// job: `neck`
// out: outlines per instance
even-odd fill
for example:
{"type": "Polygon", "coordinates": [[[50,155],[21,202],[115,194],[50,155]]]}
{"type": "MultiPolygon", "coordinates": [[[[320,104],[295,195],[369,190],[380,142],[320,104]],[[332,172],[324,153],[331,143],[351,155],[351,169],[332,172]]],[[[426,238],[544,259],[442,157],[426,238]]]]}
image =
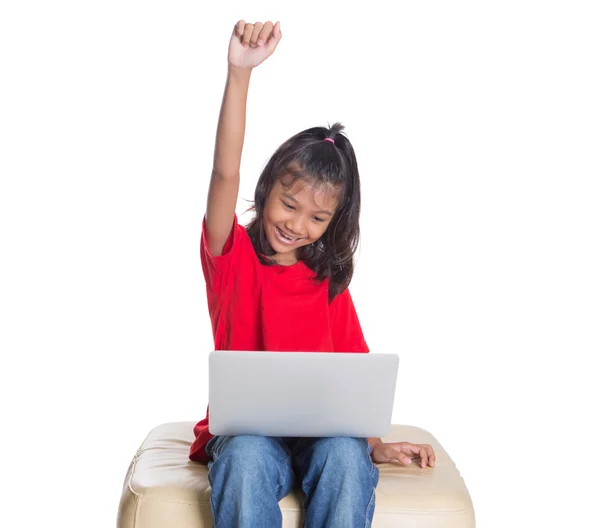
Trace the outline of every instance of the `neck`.
{"type": "Polygon", "coordinates": [[[299,261],[295,252],[288,254],[276,254],[272,256],[276,263],[283,266],[287,266],[295,264],[299,261]]]}

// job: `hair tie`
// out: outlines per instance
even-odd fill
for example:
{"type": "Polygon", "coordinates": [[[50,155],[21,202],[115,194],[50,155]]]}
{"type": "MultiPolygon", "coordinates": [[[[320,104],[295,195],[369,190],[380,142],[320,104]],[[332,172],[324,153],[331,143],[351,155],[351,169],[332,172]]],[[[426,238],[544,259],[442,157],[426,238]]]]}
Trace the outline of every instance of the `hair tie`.
{"type": "Polygon", "coordinates": [[[335,143],[333,139],[328,137],[323,140],[325,141],[329,141],[335,145],[335,143]]]}

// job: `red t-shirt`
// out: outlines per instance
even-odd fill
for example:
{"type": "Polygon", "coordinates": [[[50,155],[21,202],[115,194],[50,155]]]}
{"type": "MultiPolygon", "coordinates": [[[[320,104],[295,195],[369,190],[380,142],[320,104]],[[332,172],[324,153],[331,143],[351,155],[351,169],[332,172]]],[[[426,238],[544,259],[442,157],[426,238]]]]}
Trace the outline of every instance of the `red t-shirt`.
{"type": "MultiPolygon", "coordinates": [[[[212,256],[208,249],[205,226],[203,221],[200,250],[201,262],[206,284],[208,305],[212,326],[215,350],[315,352],[369,352],[350,293],[348,289],[334,298],[330,305],[328,298],[328,280],[318,282],[313,280],[316,274],[300,261],[292,266],[264,265],[260,263],[244,226],[240,225],[235,216],[232,230],[220,256],[212,256]]],[[[209,410],[207,405],[207,415],[193,428],[196,438],[190,449],[189,458],[199,462],[208,462],[204,447],[212,437],[208,430],[209,410]]]]}

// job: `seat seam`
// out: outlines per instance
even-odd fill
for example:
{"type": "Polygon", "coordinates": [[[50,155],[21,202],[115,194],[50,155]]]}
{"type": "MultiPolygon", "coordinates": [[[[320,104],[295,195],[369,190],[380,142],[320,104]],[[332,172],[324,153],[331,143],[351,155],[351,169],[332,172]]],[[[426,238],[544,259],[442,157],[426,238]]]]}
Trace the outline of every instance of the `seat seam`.
{"type": "Polygon", "coordinates": [[[428,511],[420,510],[408,510],[404,509],[399,511],[391,508],[377,508],[377,513],[383,513],[385,514],[394,513],[392,514],[405,513],[427,515],[435,514],[433,515],[439,515],[451,513],[464,513],[468,512],[472,510],[471,506],[462,509],[452,510],[432,510],[428,511]]]}

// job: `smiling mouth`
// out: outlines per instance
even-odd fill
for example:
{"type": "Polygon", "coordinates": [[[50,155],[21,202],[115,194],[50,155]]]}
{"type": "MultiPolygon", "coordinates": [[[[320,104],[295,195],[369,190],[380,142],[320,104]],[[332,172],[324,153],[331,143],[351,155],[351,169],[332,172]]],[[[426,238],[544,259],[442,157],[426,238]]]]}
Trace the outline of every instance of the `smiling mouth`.
{"type": "Polygon", "coordinates": [[[294,244],[302,239],[288,235],[275,225],[275,231],[278,238],[282,243],[290,245],[290,244],[294,244]]]}

